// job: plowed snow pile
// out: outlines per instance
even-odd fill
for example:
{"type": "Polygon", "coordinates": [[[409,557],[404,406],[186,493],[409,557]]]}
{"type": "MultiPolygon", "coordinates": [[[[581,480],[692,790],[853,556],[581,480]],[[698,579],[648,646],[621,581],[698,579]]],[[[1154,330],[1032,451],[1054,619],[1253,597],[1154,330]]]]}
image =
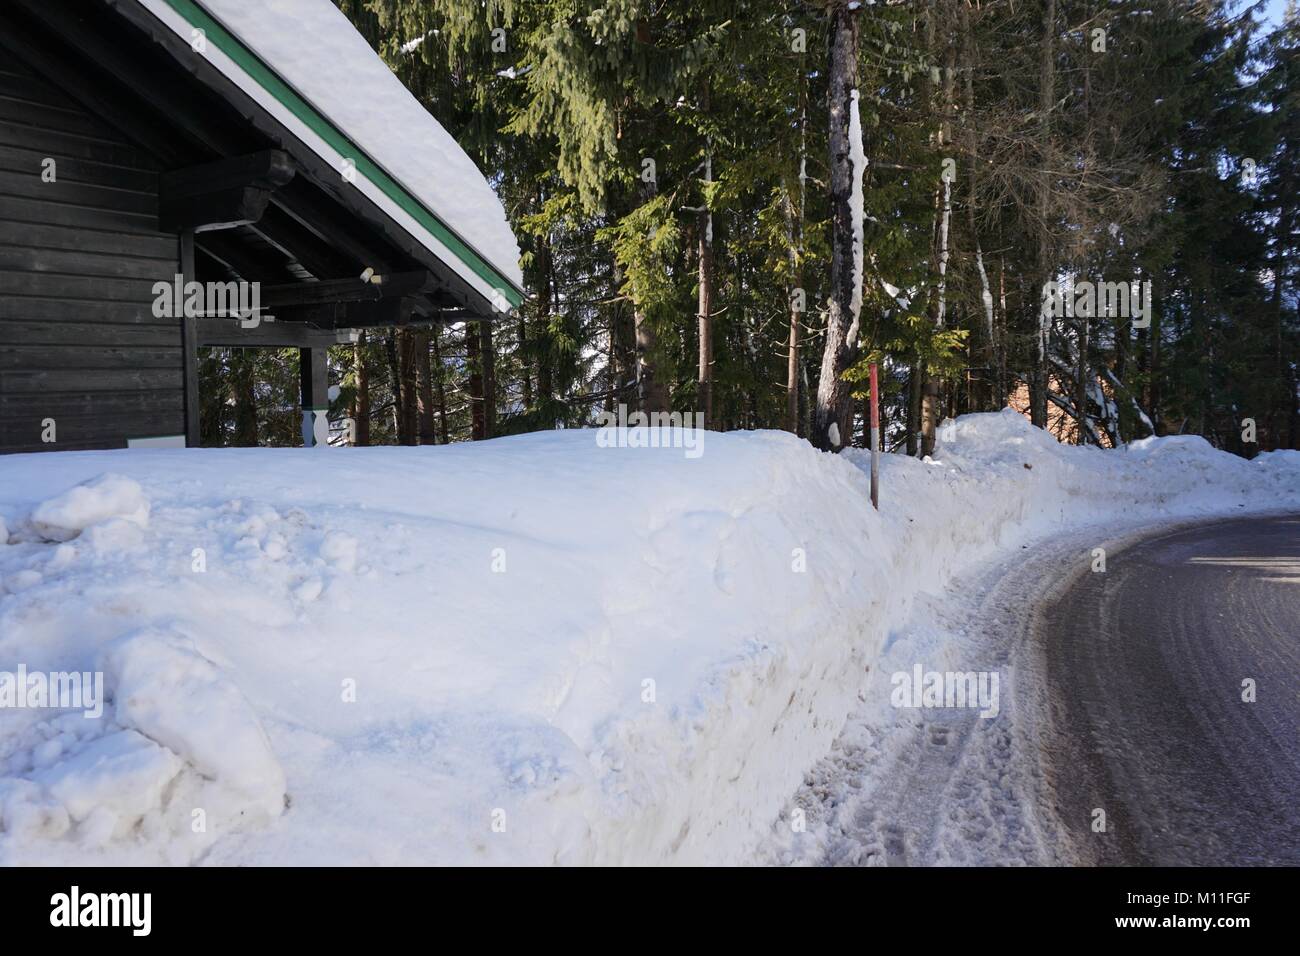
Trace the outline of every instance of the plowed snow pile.
{"type": "Polygon", "coordinates": [[[959,418],[931,462],[884,456],[882,512],[869,506],[864,454],[824,455],[782,432],[708,434],[698,458],[680,448],[599,448],[593,431],[567,431],[438,448],[74,452],[0,457],[0,594],[0,863],[691,863],[744,861],[857,703],[880,642],[908,616],[913,597],[999,551],[1070,525],[1300,507],[1300,453],[1273,453],[1247,463],[1191,438],[1156,439],[1111,452],[1064,447],[1010,412],[959,418]],[[102,680],[103,700],[59,700],[58,681],[72,672],[102,680]]]}

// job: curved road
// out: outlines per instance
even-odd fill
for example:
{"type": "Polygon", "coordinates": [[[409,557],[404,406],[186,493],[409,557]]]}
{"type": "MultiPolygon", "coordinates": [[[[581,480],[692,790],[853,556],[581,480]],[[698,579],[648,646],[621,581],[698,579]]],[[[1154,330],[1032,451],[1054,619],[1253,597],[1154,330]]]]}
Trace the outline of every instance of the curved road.
{"type": "Polygon", "coordinates": [[[790,803],[806,812],[808,833],[795,835],[784,813],[760,853],[768,861],[860,865],[1300,864],[1300,515],[1231,519],[1152,530],[1136,524],[1082,529],[1001,554],[1001,559],[951,581],[941,593],[919,596],[911,623],[891,635],[876,663],[860,710],[850,718],[830,752],[812,768],[790,803]],[[972,709],[887,709],[890,673],[910,671],[916,665],[1001,673],[1001,707],[996,719],[980,719],[972,709]],[[1092,573],[1092,551],[1100,545],[1108,550],[1106,572],[1092,573]],[[1255,702],[1242,701],[1243,680],[1255,681],[1255,702]],[[1091,829],[1097,808],[1106,811],[1106,832],[1091,829]]]}
{"type": "Polygon", "coordinates": [[[1046,774],[1060,824],[1078,859],[1098,864],[1204,865],[1300,864],[1300,516],[1235,519],[1164,532],[1108,556],[1105,573],[1084,570],[1039,610],[1036,642],[1045,662],[1048,720],[1041,742],[1046,774]],[[1093,832],[1095,810],[1106,811],[1106,833],[1093,832]],[[1254,681],[1255,702],[1243,701],[1246,680],[1254,681]]]}

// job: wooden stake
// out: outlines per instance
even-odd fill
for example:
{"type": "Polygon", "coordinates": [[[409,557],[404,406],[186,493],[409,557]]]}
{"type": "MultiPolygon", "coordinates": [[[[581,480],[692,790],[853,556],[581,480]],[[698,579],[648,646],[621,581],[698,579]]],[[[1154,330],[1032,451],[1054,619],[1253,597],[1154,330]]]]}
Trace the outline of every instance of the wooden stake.
{"type": "Polygon", "coordinates": [[[871,363],[869,368],[870,374],[870,426],[871,448],[871,497],[873,506],[878,510],[879,465],[880,437],[879,414],[878,370],[877,363],[871,363]]]}

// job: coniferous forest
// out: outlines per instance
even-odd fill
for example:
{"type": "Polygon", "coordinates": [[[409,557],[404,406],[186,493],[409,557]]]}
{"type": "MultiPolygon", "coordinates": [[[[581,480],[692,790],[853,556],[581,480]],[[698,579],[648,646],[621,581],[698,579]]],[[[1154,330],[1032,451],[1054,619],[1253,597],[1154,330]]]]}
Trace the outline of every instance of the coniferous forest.
{"type": "MultiPolygon", "coordinates": [[[[1195,434],[1247,458],[1262,450],[1300,447],[1296,246],[1300,176],[1300,11],[1215,0],[690,0],[340,0],[342,9],[404,83],[471,155],[501,195],[521,246],[529,300],[494,324],[459,323],[380,330],[331,351],[332,419],[356,423],[338,442],[432,444],[591,424],[602,410],[695,411],[714,429],[781,428],[826,449],[866,443],[866,367],[879,362],[884,449],[914,455],[930,452],[944,418],[1012,405],[1065,441],[1111,447],[1150,435],[1195,434]]],[[[206,445],[297,444],[297,351],[208,348],[201,353],[206,445]]]]}

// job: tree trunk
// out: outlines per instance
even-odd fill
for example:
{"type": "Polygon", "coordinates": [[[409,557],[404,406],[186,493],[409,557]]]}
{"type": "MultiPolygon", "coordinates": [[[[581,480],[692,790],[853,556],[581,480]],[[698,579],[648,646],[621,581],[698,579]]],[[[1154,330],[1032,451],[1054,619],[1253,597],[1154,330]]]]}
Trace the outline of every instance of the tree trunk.
{"type": "MultiPolygon", "coordinates": [[[[1040,47],[1038,139],[1040,167],[1037,188],[1038,267],[1040,280],[1044,285],[1054,277],[1054,266],[1051,255],[1051,236],[1049,223],[1051,174],[1049,166],[1049,151],[1051,131],[1051,115],[1055,100],[1055,68],[1056,0],[1046,0],[1043,15],[1043,35],[1040,47]]],[[[1050,344],[1051,319],[1045,312],[1040,299],[1033,304],[1037,312],[1037,347],[1031,394],[1031,421],[1038,427],[1047,428],[1048,352],[1050,344]]]]}
{"type": "Polygon", "coordinates": [[[1164,422],[1161,404],[1162,399],[1161,388],[1161,345],[1162,297],[1157,291],[1156,281],[1152,283],[1153,295],[1149,333],[1150,348],[1149,353],[1149,396],[1146,407],[1154,425],[1156,435],[1164,434],[1164,422]]]}
{"type": "Polygon", "coordinates": [[[1293,365],[1287,375],[1288,394],[1290,409],[1288,421],[1286,441],[1281,447],[1300,451],[1300,400],[1297,396],[1300,384],[1297,380],[1297,375],[1293,365]]]}
{"type": "MultiPolygon", "coordinates": [[[[1287,274],[1287,251],[1291,245],[1291,238],[1294,234],[1294,204],[1286,206],[1278,217],[1274,240],[1275,251],[1272,264],[1273,280],[1272,298],[1275,399],[1268,404],[1265,423],[1266,445],[1262,442],[1256,448],[1275,450],[1291,447],[1290,435],[1284,442],[1282,424],[1285,420],[1289,433],[1295,418],[1296,395],[1288,369],[1290,364],[1286,359],[1284,347],[1284,300],[1283,289],[1287,274]]],[[[1290,175],[1282,179],[1280,194],[1294,196],[1295,191],[1290,175]]]]}
{"type": "Polygon", "coordinates": [[[407,444],[405,437],[405,418],[403,411],[401,386],[402,380],[397,337],[399,331],[391,328],[386,335],[385,346],[392,397],[391,405],[394,431],[398,445],[407,444]]]}
{"type": "MultiPolygon", "coordinates": [[[[827,327],[818,387],[814,429],[810,439],[815,447],[836,452],[851,440],[853,411],[852,388],[842,377],[857,357],[857,340],[862,278],[859,265],[864,250],[855,249],[855,237],[861,235],[862,223],[853,221],[852,193],[864,170],[854,168],[853,150],[861,147],[850,142],[851,115],[857,111],[858,5],[839,1],[830,9],[831,57],[829,80],[829,143],[831,231],[831,293],[828,305],[827,327]]],[[[854,123],[856,134],[860,136],[860,123],[854,123]]]]}
{"type": "MultiPolygon", "coordinates": [[[[1146,409],[1154,426],[1155,420],[1155,411],[1151,404],[1152,395],[1151,388],[1149,332],[1149,328],[1137,328],[1135,336],[1135,357],[1138,376],[1138,400],[1142,407],[1146,409]]],[[[1152,324],[1154,324],[1154,303],[1152,303],[1152,324]]]]}
{"type": "Polygon", "coordinates": [[[785,188],[783,208],[785,218],[790,272],[790,286],[787,290],[787,303],[790,318],[787,351],[786,428],[794,434],[799,433],[799,389],[800,367],[799,349],[801,314],[806,307],[806,294],[803,288],[803,239],[806,196],[806,79],[801,71],[799,92],[800,118],[799,198],[797,213],[794,208],[790,188],[785,188]]]}
{"type": "MultiPolygon", "coordinates": [[[[657,346],[655,329],[643,308],[638,304],[634,310],[635,349],[638,402],[641,412],[669,412],[669,396],[666,386],[658,380],[655,364],[657,346]]],[[[643,181],[641,187],[642,203],[647,202],[657,194],[657,184],[654,180],[648,183],[643,181]]]]}
{"type": "Polygon", "coordinates": [[[256,447],[258,443],[257,412],[255,389],[255,369],[256,353],[250,349],[233,349],[231,360],[232,372],[232,388],[235,412],[234,421],[234,432],[232,445],[236,447],[256,447]]]}
{"type": "MultiPolygon", "coordinates": [[[[934,329],[943,329],[946,324],[946,284],[950,245],[950,230],[952,207],[951,178],[945,173],[941,178],[935,197],[935,221],[930,262],[935,285],[930,304],[930,314],[934,329]]],[[[955,51],[950,32],[945,41],[944,70],[941,80],[942,101],[938,128],[933,140],[941,156],[952,145],[951,118],[955,103],[955,51]]],[[[924,457],[933,454],[941,405],[941,382],[929,371],[922,390],[921,441],[920,455],[924,457]]],[[[937,4],[931,1],[927,14],[927,42],[930,53],[937,59],[938,49],[936,23],[938,17],[937,4]]],[[[930,108],[932,93],[930,82],[923,84],[926,90],[925,105],[930,108]]]]}
{"type": "Polygon", "coordinates": [[[419,445],[437,445],[437,437],[435,425],[431,359],[430,358],[430,331],[426,329],[413,330],[417,383],[418,423],[419,445]]]}
{"type": "Polygon", "coordinates": [[[799,412],[799,345],[801,310],[802,304],[799,300],[803,297],[801,256],[797,245],[796,232],[802,228],[797,224],[788,190],[783,203],[786,222],[787,241],[790,270],[790,282],[787,292],[787,305],[789,312],[789,325],[787,349],[786,418],[786,428],[793,433],[798,434],[799,412]]]}
{"type": "Polygon", "coordinates": [[[624,300],[618,297],[617,291],[623,284],[622,269],[616,264],[611,274],[613,290],[609,327],[611,373],[609,379],[609,393],[605,399],[604,408],[613,413],[617,404],[626,403],[635,393],[636,372],[635,351],[635,330],[631,315],[624,300]]]}
{"type": "Polygon", "coordinates": [[[982,347],[979,353],[982,366],[977,384],[973,384],[970,407],[975,411],[995,411],[995,357],[994,302],[980,242],[977,215],[978,195],[979,143],[975,120],[974,79],[976,52],[970,8],[963,3],[959,7],[963,32],[962,55],[962,72],[964,76],[964,108],[963,123],[965,127],[967,156],[966,173],[968,188],[968,226],[975,253],[976,270],[980,280],[980,297],[983,310],[982,347]]]}
{"type": "Polygon", "coordinates": [[[932,377],[927,377],[922,387],[921,404],[921,434],[920,457],[933,456],[936,442],[936,429],[939,416],[940,400],[940,389],[938,380],[932,377]]]}
{"type": "Polygon", "coordinates": [[[528,353],[529,343],[527,332],[527,324],[525,310],[520,307],[517,327],[518,345],[518,353],[520,357],[521,391],[522,406],[526,410],[531,408],[533,403],[532,379],[530,364],[531,358],[528,353]]]}
{"type": "Polygon", "coordinates": [[[538,243],[538,269],[537,320],[535,329],[533,350],[537,367],[537,396],[539,404],[549,410],[554,396],[550,324],[554,305],[553,259],[548,239],[538,243]]]}
{"type": "Polygon", "coordinates": [[[1082,445],[1088,443],[1089,436],[1088,421],[1088,380],[1089,320],[1087,316],[1081,316],[1078,321],[1078,347],[1075,407],[1077,419],[1076,436],[1076,444],[1082,445]]]}
{"type": "Polygon", "coordinates": [[[906,441],[906,452],[909,457],[916,457],[919,449],[918,441],[921,429],[922,383],[924,372],[923,365],[919,358],[909,369],[906,423],[907,430],[906,441]]]}
{"type": "Polygon", "coordinates": [[[813,431],[814,403],[811,399],[812,391],[809,376],[809,369],[812,364],[805,352],[800,352],[800,386],[799,390],[800,422],[799,437],[808,438],[813,431]]]}
{"type": "Polygon", "coordinates": [[[656,334],[644,310],[637,308],[634,312],[635,342],[639,404],[642,411],[649,412],[665,412],[669,410],[669,400],[666,386],[657,380],[653,356],[657,347],[656,334]]]}
{"type": "Polygon", "coordinates": [[[786,419],[786,429],[795,434],[798,434],[799,414],[799,354],[800,312],[792,306],[790,312],[787,352],[786,419]]]}
{"type": "Polygon", "coordinates": [[[484,395],[484,381],[481,356],[481,336],[476,322],[466,322],[464,335],[468,376],[467,388],[471,414],[471,440],[480,441],[487,438],[484,395]]]}
{"type": "Polygon", "coordinates": [[[1127,373],[1128,354],[1131,346],[1131,319],[1120,317],[1116,317],[1114,333],[1115,341],[1115,350],[1114,367],[1116,376],[1122,381],[1126,381],[1127,373]]]}
{"type": "MultiPolygon", "coordinates": [[[[1131,319],[1124,317],[1117,317],[1114,326],[1115,347],[1114,370],[1116,379],[1124,384],[1130,403],[1134,406],[1138,406],[1137,396],[1128,387],[1128,356],[1131,346],[1131,319]]],[[[1116,411],[1120,418],[1117,427],[1121,442],[1128,442],[1136,433],[1136,423],[1129,419],[1121,412],[1116,411]]],[[[1117,410],[1124,407],[1120,396],[1115,394],[1117,410]]]]}
{"type": "Polygon", "coordinates": [[[440,442],[445,445],[450,442],[447,415],[447,410],[445,376],[445,370],[441,355],[441,345],[442,325],[435,325],[432,330],[431,337],[435,375],[435,388],[440,442]]]}
{"type": "MultiPolygon", "coordinates": [[[[697,399],[703,428],[714,428],[713,401],[713,340],[712,317],[714,273],[713,222],[707,191],[713,181],[711,143],[705,143],[704,193],[701,212],[697,216],[698,250],[698,310],[697,315],[699,347],[697,382],[697,399]]],[[[710,109],[710,91],[706,80],[703,86],[699,109],[706,117],[710,109]]]]}
{"type": "Polygon", "coordinates": [[[400,360],[400,409],[402,421],[400,432],[401,445],[417,445],[418,435],[417,361],[414,329],[398,329],[397,338],[400,360]]]}
{"type": "Polygon", "coordinates": [[[354,445],[364,447],[370,445],[370,407],[371,403],[369,373],[366,360],[367,342],[367,333],[362,329],[353,348],[355,391],[353,414],[354,436],[354,445]]]}
{"type": "Polygon", "coordinates": [[[478,322],[480,339],[480,358],[482,367],[484,438],[494,437],[496,430],[496,394],[495,351],[491,321],[478,322]]]}
{"type": "Polygon", "coordinates": [[[614,411],[617,396],[621,396],[621,370],[619,342],[619,329],[620,311],[616,302],[609,312],[606,334],[608,343],[606,367],[606,394],[603,400],[603,409],[608,412],[614,411]]]}
{"type": "MultiPolygon", "coordinates": [[[[712,387],[712,323],[713,267],[712,214],[706,207],[698,216],[698,314],[699,362],[697,379],[699,411],[703,427],[707,429],[713,427],[712,387]]],[[[710,182],[712,178],[711,155],[706,155],[705,182],[710,182]]]]}
{"type": "Polygon", "coordinates": [[[1000,326],[998,331],[996,347],[997,365],[996,393],[998,411],[1007,406],[1007,320],[1008,316],[1006,291],[1005,260],[999,258],[999,282],[1000,326]]]}

